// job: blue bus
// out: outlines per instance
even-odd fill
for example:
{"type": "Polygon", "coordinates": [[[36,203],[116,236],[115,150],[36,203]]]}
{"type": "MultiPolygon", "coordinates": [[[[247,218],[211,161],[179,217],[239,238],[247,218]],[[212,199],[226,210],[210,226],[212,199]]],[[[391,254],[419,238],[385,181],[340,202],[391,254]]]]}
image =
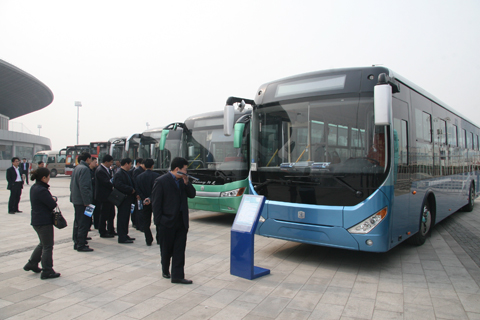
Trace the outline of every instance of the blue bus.
{"type": "Polygon", "coordinates": [[[250,193],[266,196],[266,201],[257,229],[259,235],[317,245],[372,252],[385,252],[407,239],[416,246],[423,244],[434,225],[460,209],[471,211],[478,191],[480,154],[479,149],[479,127],[425,91],[386,67],[370,67],[329,70],[299,75],[263,84],[257,91],[251,123],[250,193]]]}

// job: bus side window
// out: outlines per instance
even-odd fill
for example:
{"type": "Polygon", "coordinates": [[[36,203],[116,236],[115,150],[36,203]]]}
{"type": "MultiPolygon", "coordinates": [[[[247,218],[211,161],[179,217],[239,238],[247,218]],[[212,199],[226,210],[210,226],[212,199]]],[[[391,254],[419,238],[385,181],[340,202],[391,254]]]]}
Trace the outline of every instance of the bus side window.
{"type": "Polygon", "coordinates": [[[49,163],[55,163],[55,157],[48,157],[47,161],[47,165],[49,163]]]}

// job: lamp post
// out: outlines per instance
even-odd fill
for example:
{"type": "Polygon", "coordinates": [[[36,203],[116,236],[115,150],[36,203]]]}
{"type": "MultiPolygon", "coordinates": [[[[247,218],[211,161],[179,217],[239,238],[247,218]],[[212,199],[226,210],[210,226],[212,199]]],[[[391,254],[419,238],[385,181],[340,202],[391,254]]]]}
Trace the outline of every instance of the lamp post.
{"type": "Polygon", "coordinates": [[[150,125],[149,124],[147,121],[146,124],[147,130],[148,130],[150,125]]]}
{"type": "Polygon", "coordinates": [[[42,127],[42,125],[38,125],[37,127],[39,130],[39,137],[40,135],[40,130],[42,127]]]}
{"type": "Polygon", "coordinates": [[[82,103],[79,101],[75,101],[75,105],[77,108],[77,141],[76,139],[77,143],[76,143],[78,146],[79,142],[79,107],[82,107],[82,103]]]}

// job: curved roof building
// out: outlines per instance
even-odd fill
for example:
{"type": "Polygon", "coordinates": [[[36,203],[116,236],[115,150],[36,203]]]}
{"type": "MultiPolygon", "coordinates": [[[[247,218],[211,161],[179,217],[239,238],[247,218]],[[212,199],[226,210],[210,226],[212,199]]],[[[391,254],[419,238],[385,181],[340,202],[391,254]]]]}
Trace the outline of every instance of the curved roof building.
{"type": "Polygon", "coordinates": [[[52,103],[54,97],[52,91],[45,85],[33,76],[18,68],[0,59],[0,114],[7,116],[10,120],[44,108],[52,103]]]}
{"type": "Polygon", "coordinates": [[[36,135],[17,132],[9,131],[8,121],[44,108],[52,103],[54,97],[52,92],[45,84],[26,72],[0,59],[0,169],[5,169],[11,166],[11,157],[25,158],[30,161],[33,159],[33,155],[38,151],[51,149],[51,143],[50,139],[36,135]]]}

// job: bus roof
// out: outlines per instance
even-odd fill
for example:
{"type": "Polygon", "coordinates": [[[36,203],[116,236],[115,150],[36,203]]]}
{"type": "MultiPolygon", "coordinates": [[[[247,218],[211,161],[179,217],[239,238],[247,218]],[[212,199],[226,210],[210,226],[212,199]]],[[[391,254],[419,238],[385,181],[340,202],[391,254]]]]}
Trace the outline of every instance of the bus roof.
{"type": "MultiPolygon", "coordinates": [[[[466,121],[478,127],[478,125],[473,122],[459,112],[452,108],[450,106],[443,102],[432,94],[428,92],[399,74],[388,68],[383,66],[371,66],[367,67],[361,67],[345,68],[331,69],[312,72],[291,76],[265,83],[259,87],[264,90],[265,90],[267,86],[276,83],[284,82],[289,80],[293,80],[299,78],[312,78],[318,75],[319,76],[332,73],[336,73],[358,71],[367,72],[375,70],[375,73],[388,73],[389,77],[412,89],[420,94],[451,112],[462,118],[466,121]]],[[[257,97],[255,100],[257,101],[257,97]]]]}

